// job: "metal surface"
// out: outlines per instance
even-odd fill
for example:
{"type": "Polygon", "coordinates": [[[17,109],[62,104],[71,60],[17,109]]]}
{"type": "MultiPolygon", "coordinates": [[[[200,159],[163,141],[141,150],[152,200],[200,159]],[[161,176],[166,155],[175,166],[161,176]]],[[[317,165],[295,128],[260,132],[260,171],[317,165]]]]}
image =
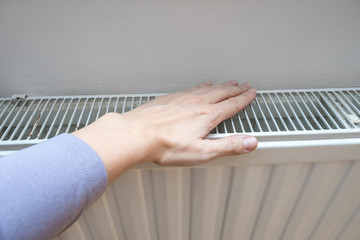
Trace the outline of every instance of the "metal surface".
{"type": "Polygon", "coordinates": [[[139,167],[128,171],[109,187],[101,199],[83,214],[76,224],[69,229],[58,238],[62,240],[80,239],[172,239],[176,240],[195,239],[213,240],[218,239],[230,240],[235,239],[267,240],[304,239],[328,239],[358,240],[360,235],[360,190],[358,186],[360,179],[359,145],[350,147],[330,146],[315,150],[309,147],[279,149],[275,150],[263,149],[243,158],[227,158],[211,162],[211,165],[186,168],[139,167]],[[289,159],[295,153],[302,156],[295,156],[289,159]],[[324,152],[329,152],[329,157],[324,152]]]}

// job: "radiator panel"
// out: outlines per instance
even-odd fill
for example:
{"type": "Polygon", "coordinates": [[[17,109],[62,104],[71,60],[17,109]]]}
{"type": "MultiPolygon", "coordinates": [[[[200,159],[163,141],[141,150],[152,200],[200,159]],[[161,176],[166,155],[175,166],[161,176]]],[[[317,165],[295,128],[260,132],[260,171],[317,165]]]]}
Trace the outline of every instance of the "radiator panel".
{"type": "Polygon", "coordinates": [[[76,224],[59,237],[59,239],[78,239],[79,235],[86,239],[275,239],[356,239],[360,234],[359,226],[360,188],[354,187],[354,183],[360,183],[360,161],[343,161],[317,163],[252,165],[228,167],[133,169],[127,172],[108,188],[105,195],[82,216],[76,224]]]}

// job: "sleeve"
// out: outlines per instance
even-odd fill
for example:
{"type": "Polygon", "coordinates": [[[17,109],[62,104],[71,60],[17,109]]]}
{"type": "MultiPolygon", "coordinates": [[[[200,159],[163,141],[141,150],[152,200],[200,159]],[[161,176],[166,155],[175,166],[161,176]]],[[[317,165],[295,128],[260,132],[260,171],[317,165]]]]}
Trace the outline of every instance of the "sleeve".
{"type": "Polygon", "coordinates": [[[39,144],[17,152],[8,156],[0,158],[0,239],[52,239],[62,232],[76,220],[84,210],[104,193],[107,185],[107,173],[103,163],[95,151],[86,143],[76,136],[69,134],[63,134],[39,144]]]}

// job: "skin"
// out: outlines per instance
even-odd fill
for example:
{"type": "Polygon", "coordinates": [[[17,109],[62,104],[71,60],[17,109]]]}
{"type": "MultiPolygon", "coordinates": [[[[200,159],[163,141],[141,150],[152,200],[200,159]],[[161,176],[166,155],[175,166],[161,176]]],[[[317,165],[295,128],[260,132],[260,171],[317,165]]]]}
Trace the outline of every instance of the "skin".
{"type": "Polygon", "coordinates": [[[240,111],[256,97],[256,91],[247,83],[240,85],[235,81],[230,81],[217,86],[210,82],[206,82],[181,92],[177,92],[162,96],[131,111],[123,114],[113,113],[106,114],[96,121],[88,126],[73,133],[72,134],[82,139],[94,149],[102,160],[108,173],[108,183],[110,184],[129,168],[138,163],[151,161],[163,166],[188,166],[200,164],[221,156],[239,155],[253,151],[257,146],[257,140],[253,137],[246,135],[236,135],[219,139],[212,140],[204,138],[212,129],[222,121],[234,115],[240,111]]]}

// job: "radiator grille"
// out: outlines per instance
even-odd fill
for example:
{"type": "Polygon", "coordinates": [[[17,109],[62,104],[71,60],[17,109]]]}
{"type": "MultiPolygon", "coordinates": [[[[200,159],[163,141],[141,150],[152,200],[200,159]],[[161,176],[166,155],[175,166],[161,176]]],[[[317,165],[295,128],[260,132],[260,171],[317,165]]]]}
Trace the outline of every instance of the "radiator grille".
{"type": "MultiPolygon", "coordinates": [[[[210,137],[220,137],[225,134],[242,133],[251,133],[256,136],[277,133],[323,132],[329,130],[348,130],[360,128],[360,89],[326,89],[325,90],[259,91],[254,101],[243,110],[231,118],[224,121],[211,131],[210,137]]],[[[31,97],[24,100],[0,99],[0,141],[44,140],[66,132],[71,132],[88,125],[107,112],[114,112],[123,113],[131,110],[155,98],[161,94],[151,95],[127,95],[93,96],[45,97],[31,97]]]]}
{"type": "Polygon", "coordinates": [[[158,95],[148,96],[125,96],[88,96],[66,97],[32,97],[25,100],[19,100],[13,101],[10,99],[0,99],[0,138],[2,141],[11,140],[26,140],[47,139],[55,136],[61,133],[65,133],[71,132],[88,125],[103,115],[108,112],[117,112],[121,113],[129,111],[153,99],[158,95]]]}
{"type": "Polygon", "coordinates": [[[344,90],[327,90],[281,91],[260,91],[257,95],[256,99],[242,111],[233,117],[222,122],[212,133],[240,133],[244,132],[249,133],[311,131],[323,130],[346,129],[354,129],[360,127],[360,99],[359,90],[344,90]]]}

